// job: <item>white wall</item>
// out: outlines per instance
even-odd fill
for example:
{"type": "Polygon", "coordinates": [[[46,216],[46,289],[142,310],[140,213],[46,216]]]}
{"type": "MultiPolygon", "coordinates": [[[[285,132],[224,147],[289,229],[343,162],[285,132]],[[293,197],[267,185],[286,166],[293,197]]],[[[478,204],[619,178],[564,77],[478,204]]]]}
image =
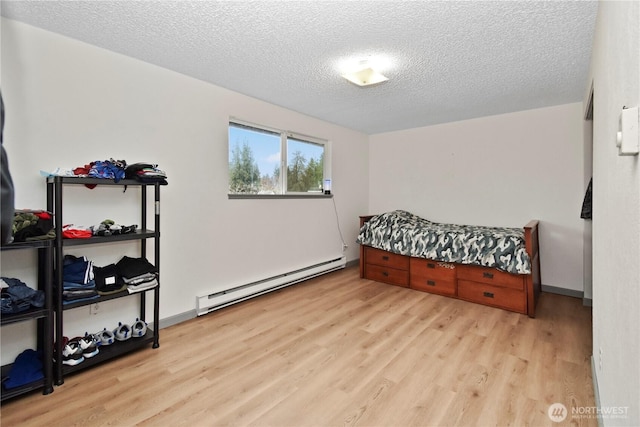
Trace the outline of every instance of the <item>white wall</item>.
{"type": "MultiPolygon", "coordinates": [[[[73,168],[95,160],[124,159],[131,163],[142,161],[157,163],[168,175],[169,185],[161,191],[161,319],[194,310],[196,295],[260,279],[342,255],[342,246],[332,200],[228,200],[228,175],[227,123],[230,116],[276,128],[287,129],[329,140],[332,147],[332,190],[347,245],[347,261],[360,256],[355,242],[359,215],[367,211],[367,202],[368,150],[366,135],[305,116],[192,78],[30,26],[2,18],[2,91],[7,111],[5,133],[5,143],[16,188],[17,208],[45,208],[45,183],[38,171],[63,167],[73,168]]],[[[82,188],[65,189],[65,222],[89,225],[110,218],[123,225],[140,222],[134,189],[124,194],[99,187],[95,191],[82,188]]],[[[136,303],[119,300],[107,303],[109,311],[90,318],[88,308],[67,312],[66,332],[71,335],[111,327],[130,316],[117,310],[132,310],[136,303]]],[[[117,261],[123,253],[135,250],[129,246],[109,245],[104,248],[80,248],[99,265],[117,261]]],[[[3,328],[3,364],[6,344],[14,342],[15,335],[3,328]]],[[[3,262],[3,275],[10,265],[3,262]]]]}
{"type": "Polygon", "coordinates": [[[594,152],[593,259],[593,354],[601,407],[629,407],[627,417],[603,419],[605,426],[640,426],[640,160],[638,156],[628,157],[618,156],[615,144],[622,106],[632,107],[640,105],[640,2],[599,2],[591,66],[594,89],[594,116],[593,139],[594,152]]]}
{"type": "Polygon", "coordinates": [[[370,136],[370,213],[376,213],[396,209],[405,209],[435,221],[478,225],[522,227],[531,219],[540,219],[541,270],[543,285],[583,292],[583,221],[579,216],[585,189],[583,175],[584,161],[582,104],[576,103],[432,126],[370,136]]]}

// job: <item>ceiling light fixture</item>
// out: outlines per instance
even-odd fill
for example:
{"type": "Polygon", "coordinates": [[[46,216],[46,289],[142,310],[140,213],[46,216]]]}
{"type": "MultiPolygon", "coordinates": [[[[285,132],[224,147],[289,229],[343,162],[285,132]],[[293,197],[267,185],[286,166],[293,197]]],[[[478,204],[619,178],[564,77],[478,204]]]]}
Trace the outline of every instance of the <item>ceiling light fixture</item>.
{"type": "Polygon", "coordinates": [[[350,70],[346,72],[343,72],[342,77],[355,84],[362,87],[374,85],[385,82],[389,79],[374,69],[371,63],[373,61],[366,60],[362,60],[357,63],[349,66],[350,70]]]}
{"type": "Polygon", "coordinates": [[[361,87],[365,86],[369,86],[381,83],[388,80],[388,78],[369,67],[363,69],[356,72],[349,73],[343,74],[343,77],[349,81],[361,87]]]}

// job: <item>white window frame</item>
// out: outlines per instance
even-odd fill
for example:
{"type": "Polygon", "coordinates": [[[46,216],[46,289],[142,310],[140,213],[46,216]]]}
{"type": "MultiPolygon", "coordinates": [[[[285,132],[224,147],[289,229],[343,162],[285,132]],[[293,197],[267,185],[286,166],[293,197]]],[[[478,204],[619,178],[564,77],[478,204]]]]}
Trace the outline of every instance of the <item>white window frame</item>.
{"type": "MultiPolygon", "coordinates": [[[[271,133],[276,133],[280,135],[280,172],[279,183],[280,194],[261,194],[239,193],[228,193],[228,199],[259,198],[271,199],[276,198],[321,198],[332,197],[331,193],[326,195],[325,191],[319,191],[297,192],[287,191],[287,176],[288,164],[287,147],[289,138],[303,142],[318,145],[323,147],[323,175],[322,182],[324,190],[324,185],[327,181],[331,182],[331,145],[329,140],[324,139],[292,131],[282,130],[262,125],[257,124],[233,117],[230,117],[228,121],[228,128],[234,124],[241,126],[271,133]]],[[[227,148],[231,150],[231,141],[227,140],[227,148]]],[[[230,171],[228,170],[227,176],[229,177],[230,171]]]]}

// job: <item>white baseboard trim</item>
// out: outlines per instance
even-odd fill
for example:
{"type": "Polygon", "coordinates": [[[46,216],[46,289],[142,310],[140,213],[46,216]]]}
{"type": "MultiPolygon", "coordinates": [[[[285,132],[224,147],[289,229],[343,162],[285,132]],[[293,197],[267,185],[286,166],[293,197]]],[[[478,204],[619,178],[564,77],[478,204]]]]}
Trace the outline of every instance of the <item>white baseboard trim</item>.
{"type": "Polygon", "coordinates": [[[541,285],[542,292],[546,292],[551,293],[568,296],[583,299],[584,297],[584,292],[576,290],[569,289],[556,287],[547,285],[541,285]]]}
{"type": "Polygon", "coordinates": [[[359,266],[360,260],[361,259],[357,258],[356,259],[349,261],[346,262],[345,268],[357,266],[359,266]]]}
{"type": "Polygon", "coordinates": [[[175,325],[197,317],[196,310],[194,309],[189,311],[172,316],[166,318],[160,319],[160,329],[161,329],[175,325]]]}

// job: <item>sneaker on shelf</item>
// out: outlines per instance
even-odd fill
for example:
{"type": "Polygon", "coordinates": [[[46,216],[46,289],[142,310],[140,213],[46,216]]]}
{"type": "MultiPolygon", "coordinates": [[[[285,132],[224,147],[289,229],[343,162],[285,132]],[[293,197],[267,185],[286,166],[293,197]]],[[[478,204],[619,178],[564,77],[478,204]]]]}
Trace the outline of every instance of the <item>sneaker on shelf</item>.
{"type": "Polygon", "coordinates": [[[89,334],[85,332],[85,337],[78,338],[80,346],[83,351],[82,355],[86,358],[91,358],[99,353],[98,347],[98,343],[94,335],[89,334]]]}
{"type": "Polygon", "coordinates": [[[84,361],[83,351],[80,345],[78,340],[69,340],[65,337],[63,337],[62,362],[64,365],[74,366],[84,361]]]}
{"type": "Polygon", "coordinates": [[[132,336],[135,338],[142,337],[146,334],[147,330],[147,323],[144,321],[137,318],[136,317],[136,321],[133,323],[132,328],[132,336]]]}
{"type": "Polygon", "coordinates": [[[121,341],[125,341],[131,338],[132,334],[131,333],[131,328],[129,325],[123,324],[120,321],[119,324],[117,328],[113,331],[116,340],[121,341]]]}
{"type": "Polygon", "coordinates": [[[102,344],[100,336],[100,332],[98,333],[91,334],[94,341],[97,347],[99,348],[102,344]]]}
{"type": "Polygon", "coordinates": [[[104,328],[104,330],[99,332],[93,335],[97,338],[98,344],[100,346],[104,346],[108,345],[113,344],[113,343],[115,339],[113,332],[104,328]]]}

